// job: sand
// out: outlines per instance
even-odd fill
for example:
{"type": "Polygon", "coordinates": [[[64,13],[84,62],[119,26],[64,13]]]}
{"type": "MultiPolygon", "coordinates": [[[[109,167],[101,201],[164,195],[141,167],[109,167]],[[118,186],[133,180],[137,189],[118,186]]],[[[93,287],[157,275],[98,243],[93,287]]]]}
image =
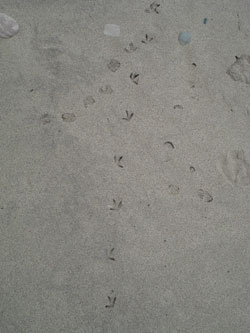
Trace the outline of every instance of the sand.
{"type": "Polygon", "coordinates": [[[250,6],[248,1],[162,0],[158,2],[118,0],[93,1],[87,0],[1,0],[0,11],[14,18],[19,25],[19,33],[10,39],[0,39],[0,93],[1,99],[0,118],[1,166],[0,230],[0,333],[72,332],[77,333],[152,333],[250,333],[250,211],[250,88],[242,67],[239,81],[229,75],[231,67],[240,55],[250,55],[250,6]],[[119,25],[120,36],[108,36],[103,32],[107,24],[119,25]],[[184,46],[178,42],[178,34],[183,31],[190,33],[192,42],[184,46]]]}

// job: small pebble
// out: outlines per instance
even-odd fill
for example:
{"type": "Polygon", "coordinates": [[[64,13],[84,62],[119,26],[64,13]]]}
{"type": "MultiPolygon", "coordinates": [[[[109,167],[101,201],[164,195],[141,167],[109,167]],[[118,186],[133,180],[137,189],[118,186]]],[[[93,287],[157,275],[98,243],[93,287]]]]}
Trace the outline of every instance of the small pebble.
{"type": "Polygon", "coordinates": [[[15,35],[19,30],[19,26],[17,22],[14,19],[3,13],[0,13],[0,37],[5,38],[9,38],[15,35]]]}
{"type": "Polygon", "coordinates": [[[178,37],[179,43],[183,46],[189,44],[191,40],[191,34],[188,32],[180,32],[178,37]]]}
{"type": "Polygon", "coordinates": [[[120,27],[119,25],[111,24],[106,24],[104,30],[104,35],[108,36],[119,37],[120,35],[120,27]]]}

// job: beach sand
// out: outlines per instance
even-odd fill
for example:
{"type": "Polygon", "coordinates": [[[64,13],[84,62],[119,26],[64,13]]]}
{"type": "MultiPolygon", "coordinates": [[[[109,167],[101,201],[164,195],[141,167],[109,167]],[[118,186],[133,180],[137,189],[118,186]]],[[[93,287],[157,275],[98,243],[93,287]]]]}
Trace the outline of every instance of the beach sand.
{"type": "Polygon", "coordinates": [[[1,0],[0,11],[14,18],[21,29],[14,37],[0,40],[0,118],[1,166],[0,187],[0,333],[17,333],[72,332],[77,333],[154,333],[250,333],[250,99],[248,77],[248,63],[234,58],[250,54],[250,6],[248,1],[160,0],[153,3],[142,0],[59,0],[1,0]],[[178,42],[179,32],[188,32],[192,39],[186,46],[178,42]],[[104,34],[106,24],[114,24],[120,27],[115,36],[104,34]],[[233,68],[241,74],[232,77],[229,69],[236,62],[233,68]]]}

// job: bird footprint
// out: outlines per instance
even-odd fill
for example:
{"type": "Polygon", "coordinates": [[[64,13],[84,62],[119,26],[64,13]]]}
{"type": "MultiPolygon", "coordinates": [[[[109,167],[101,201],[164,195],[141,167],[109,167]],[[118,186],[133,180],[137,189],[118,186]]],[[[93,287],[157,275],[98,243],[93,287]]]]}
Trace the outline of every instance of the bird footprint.
{"type": "Polygon", "coordinates": [[[132,42],[130,43],[129,44],[128,48],[123,49],[128,53],[129,53],[133,52],[137,50],[137,48],[132,42]]]}
{"type": "Polygon", "coordinates": [[[130,78],[134,84],[135,83],[137,86],[139,82],[139,74],[135,73],[131,73],[130,76],[130,78]]]}
{"type": "Polygon", "coordinates": [[[145,11],[146,13],[155,12],[158,14],[159,14],[158,7],[161,5],[159,4],[155,1],[154,2],[150,4],[149,8],[146,8],[145,11]]]}
{"type": "Polygon", "coordinates": [[[109,308],[113,308],[115,304],[116,300],[116,297],[114,296],[108,296],[109,304],[104,307],[109,308]]]}
{"type": "Polygon", "coordinates": [[[144,38],[141,42],[145,44],[147,44],[153,40],[153,37],[149,37],[147,33],[145,36],[145,40],[144,38]]]}
{"type": "Polygon", "coordinates": [[[134,114],[133,113],[129,113],[126,109],[126,117],[121,118],[124,120],[129,121],[132,119],[132,118],[134,114]]]}
{"type": "Polygon", "coordinates": [[[113,211],[115,210],[119,210],[122,206],[122,201],[119,201],[119,204],[114,198],[113,201],[113,205],[108,207],[110,208],[109,209],[113,211]]]}
{"type": "Polygon", "coordinates": [[[115,261],[115,259],[113,255],[114,249],[113,247],[112,250],[111,248],[108,252],[107,250],[107,255],[108,259],[113,260],[111,261],[115,261]]]}
{"type": "Polygon", "coordinates": [[[118,158],[115,154],[114,159],[115,163],[119,166],[117,167],[123,168],[124,167],[121,163],[121,161],[123,157],[124,156],[119,156],[118,158]]]}

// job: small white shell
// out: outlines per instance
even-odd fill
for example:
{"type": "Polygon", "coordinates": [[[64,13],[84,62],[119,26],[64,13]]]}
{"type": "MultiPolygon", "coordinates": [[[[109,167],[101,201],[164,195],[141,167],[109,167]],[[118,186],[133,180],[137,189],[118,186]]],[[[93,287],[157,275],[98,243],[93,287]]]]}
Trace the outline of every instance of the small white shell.
{"type": "Polygon", "coordinates": [[[14,19],[3,13],[0,13],[0,37],[5,38],[9,38],[15,35],[19,30],[19,26],[17,22],[14,19]]]}
{"type": "Polygon", "coordinates": [[[111,24],[106,24],[104,30],[104,35],[116,37],[119,37],[120,35],[120,27],[119,25],[111,24]]]}

